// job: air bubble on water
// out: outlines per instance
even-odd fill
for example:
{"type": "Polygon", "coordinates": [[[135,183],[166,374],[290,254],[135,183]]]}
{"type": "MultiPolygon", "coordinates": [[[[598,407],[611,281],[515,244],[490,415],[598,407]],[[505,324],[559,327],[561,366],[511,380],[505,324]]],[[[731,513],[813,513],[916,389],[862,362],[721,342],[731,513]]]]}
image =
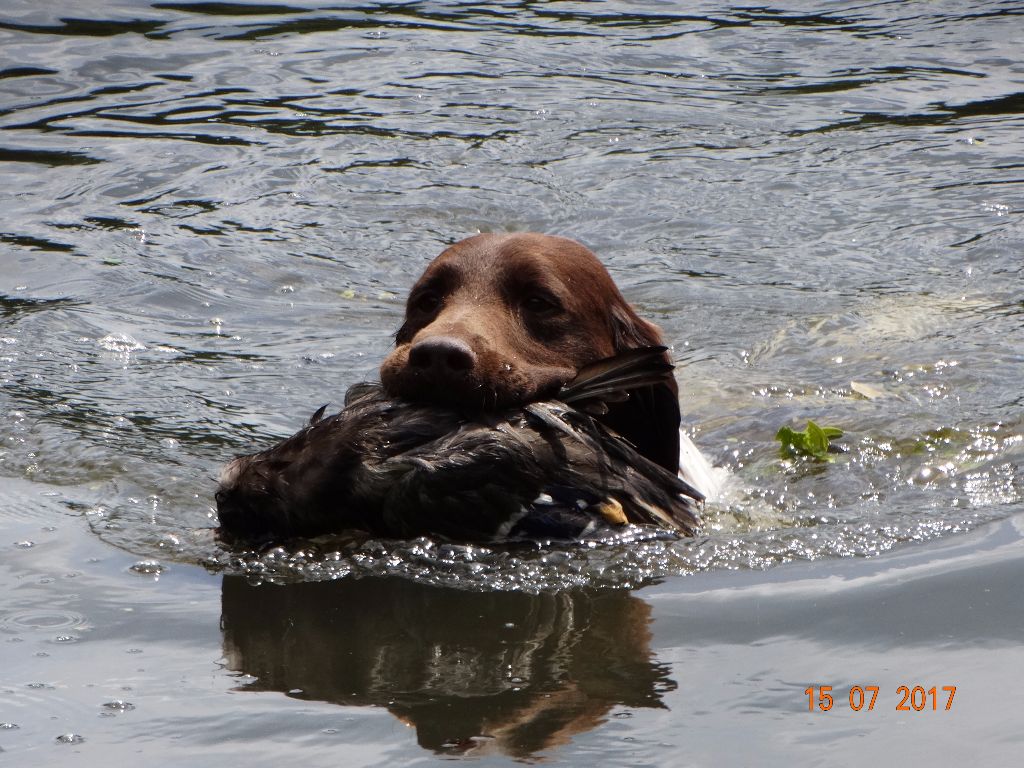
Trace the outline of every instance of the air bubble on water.
{"type": "Polygon", "coordinates": [[[135,709],[135,705],[126,701],[118,699],[107,702],[102,705],[104,710],[115,713],[131,711],[135,709]]]}
{"type": "Polygon", "coordinates": [[[109,334],[98,340],[99,346],[108,351],[126,354],[135,351],[146,350],[145,346],[129,334],[109,334]]]}
{"type": "Polygon", "coordinates": [[[159,548],[168,548],[179,549],[181,545],[181,541],[179,536],[169,533],[163,535],[158,543],[159,548]]]}
{"type": "Polygon", "coordinates": [[[163,565],[157,561],[153,560],[141,560],[130,566],[129,570],[140,575],[146,575],[159,576],[165,569],[163,565]]]}
{"type": "Polygon", "coordinates": [[[56,737],[56,742],[62,744],[80,744],[85,741],[84,737],[78,734],[72,733],[65,733],[67,734],[62,734],[56,737]]]}

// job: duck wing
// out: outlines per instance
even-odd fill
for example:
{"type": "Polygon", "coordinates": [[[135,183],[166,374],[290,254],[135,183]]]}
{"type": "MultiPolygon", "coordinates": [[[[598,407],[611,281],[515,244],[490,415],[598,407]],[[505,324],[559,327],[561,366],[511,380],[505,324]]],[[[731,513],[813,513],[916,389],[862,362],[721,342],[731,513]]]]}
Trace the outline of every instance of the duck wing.
{"type": "Polygon", "coordinates": [[[673,375],[673,366],[667,347],[659,345],[630,349],[586,367],[564,388],[559,398],[579,409],[597,415],[604,424],[619,434],[629,438],[641,453],[672,472],[678,471],[680,459],[678,433],[681,421],[678,398],[678,386],[673,375]]]}
{"type": "Polygon", "coordinates": [[[571,539],[626,522],[653,525],[676,533],[691,534],[698,528],[698,514],[704,497],[692,486],[638,452],[634,446],[590,414],[608,404],[629,398],[633,389],[656,384],[671,376],[672,366],[665,359],[663,346],[631,350],[589,366],[559,392],[559,400],[534,403],[502,415],[493,422],[467,422],[451,433],[361,469],[360,485],[366,492],[366,502],[378,502],[381,516],[370,523],[380,534],[406,536],[436,534],[465,540],[498,538],[571,539]]]}
{"type": "Polygon", "coordinates": [[[526,407],[526,413],[561,434],[567,460],[553,478],[561,487],[585,490],[589,496],[598,498],[599,512],[612,523],[619,514],[628,523],[651,524],[686,535],[694,533],[699,525],[699,515],[704,499],[703,494],[678,476],[640,454],[631,443],[588,414],[554,403],[536,403],[526,407]]]}
{"type": "Polygon", "coordinates": [[[660,346],[631,349],[588,365],[581,369],[573,380],[562,387],[555,398],[585,412],[602,414],[607,412],[607,403],[626,401],[630,396],[630,391],[649,386],[662,385],[672,380],[673,365],[664,357],[668,347],[660,346]]]}
{"type": "Polygon", "coordinates": [[[691,534],[697,529],[701,495],[676,476],[638,454],[632,446],[591,416],[556,402],[534,403],[494,426],[472,422],[433,442],[360,468],[358,483],[367,504],[375,505],[380,515],[366,521],[370,532],[399,537],[438,535],[459,540],[576,539],[630,523],[652,525],[677,534],[691,534]]]}

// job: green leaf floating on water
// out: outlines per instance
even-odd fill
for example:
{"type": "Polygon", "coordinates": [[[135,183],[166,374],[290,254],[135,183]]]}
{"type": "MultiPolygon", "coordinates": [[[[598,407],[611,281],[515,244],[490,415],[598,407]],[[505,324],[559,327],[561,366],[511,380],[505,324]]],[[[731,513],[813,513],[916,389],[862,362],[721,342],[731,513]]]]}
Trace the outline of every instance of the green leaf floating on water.
{"type": "Polygon", "coordinates": [[[787,426],[780,427],[775,438],[780,441],[782,452],[788,456],[808,456],[819,461],[832,461],[828,453],[830,440],[843,436],[842,430],[834,427],[821,427],[809,419],[806,429],[802,431],[797,431],[787,426]]]}

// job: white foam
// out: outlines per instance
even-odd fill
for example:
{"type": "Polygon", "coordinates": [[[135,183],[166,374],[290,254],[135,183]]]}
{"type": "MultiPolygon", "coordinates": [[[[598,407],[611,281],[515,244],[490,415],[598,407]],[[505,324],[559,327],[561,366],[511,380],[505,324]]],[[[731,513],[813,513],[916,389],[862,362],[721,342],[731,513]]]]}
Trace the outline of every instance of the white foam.
{"type": "Polygon", "coordinates": [[[679,476],[704,495],[707,502],[712,503],[719,499],[728,484],[730,477],[729,469],[714,466],[703,454],[693,441],[684,431],[680,430],[680,463],[679,476]]]}

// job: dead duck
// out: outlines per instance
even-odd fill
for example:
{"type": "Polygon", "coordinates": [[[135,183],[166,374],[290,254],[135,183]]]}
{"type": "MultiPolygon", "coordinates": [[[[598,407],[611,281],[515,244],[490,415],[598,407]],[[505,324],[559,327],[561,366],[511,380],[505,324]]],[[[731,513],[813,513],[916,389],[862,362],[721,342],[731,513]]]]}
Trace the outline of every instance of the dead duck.
{"type": "Polygon", "coordinates": [[[468,416],[453,409],[416,404],[388,397],[378,384],[358,384],[348,391],[342,412],[326,417],[322,407],[297,434],[262,452],[234,459],[223,468],[216,496],[220,538],[227,542],[263,542],[358,530],[390,539],[427,535],[462,541],[577,539],[628,523],[654,526],[684,536],[696,531],[703,495],[686,481],[638,453],[633,445],[593,417],[630,396],[630,391],[664,381],[673,374],[662,347],[644,347],[587,366],[552,399],[497,413],[468,416]]]}

